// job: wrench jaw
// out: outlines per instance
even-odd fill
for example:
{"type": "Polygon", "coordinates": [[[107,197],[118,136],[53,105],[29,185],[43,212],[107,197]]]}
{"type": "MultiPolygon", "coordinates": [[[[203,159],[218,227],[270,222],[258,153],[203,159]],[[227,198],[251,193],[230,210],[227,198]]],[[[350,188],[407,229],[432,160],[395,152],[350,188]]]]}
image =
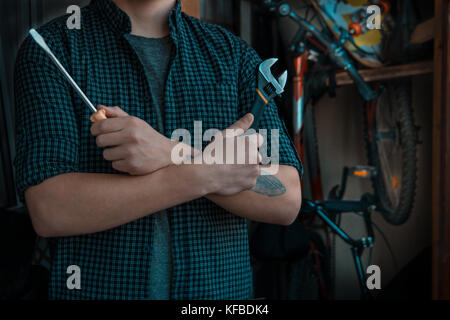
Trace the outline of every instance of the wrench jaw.
{"type": "Polygon", "coordinates": [[[280,90],[277,90],[277,95],[279,95],[284,92],[284,90],[287,80],[288,73],[287,70],[285,70],[282,75],[278,78],[278,82],[280,87],[280,90]]]}
{"type": "Polygon", "coordinates": [[[271,58],[264,61],[260,64],[259,69],[260,72],[264,77],[268,83],[271,83],[276,82],[276,81],[271,72],[271,68],[278,60],[278,58],[271,58]]]}
{"type": "Polygon", "coordinates": [[[271,100],[277,95],[279,95],[284,92],[284,88],[286,84],[287,80],[287,69],[277,80],[273,75],[271,71],[271,67],[279,60],[276,58],[272,58],[264,61],[260,64],[259,68],[258,85],[258,89],[266,96],[267,100],[271,100]]]}

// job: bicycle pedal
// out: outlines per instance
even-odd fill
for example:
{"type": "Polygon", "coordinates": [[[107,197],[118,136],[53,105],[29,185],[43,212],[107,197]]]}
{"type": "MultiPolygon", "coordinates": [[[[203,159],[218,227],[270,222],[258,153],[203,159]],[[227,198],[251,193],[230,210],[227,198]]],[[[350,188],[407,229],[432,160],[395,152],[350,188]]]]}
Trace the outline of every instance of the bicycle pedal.
{"type": "Polygon", "coordinates": [[[351,176],[359,178],[372,178],[376,176],[377,174],[376,168],[371,166],[355,166],[353,167],[349,167],[348,170],[348,174],[351,176]]]}

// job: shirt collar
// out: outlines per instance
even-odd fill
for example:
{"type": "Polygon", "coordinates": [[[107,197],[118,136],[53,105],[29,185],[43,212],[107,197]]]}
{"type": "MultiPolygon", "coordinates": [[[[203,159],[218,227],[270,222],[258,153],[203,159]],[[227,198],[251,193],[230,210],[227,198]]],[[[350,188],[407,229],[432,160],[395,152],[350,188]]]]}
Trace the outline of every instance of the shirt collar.
{"type": "MultiPolygon", "coordinates": [[[[108,22],[111,28],[116,32],[122,35],[126,34],[131,32],[131,23],[130,19],[127,14],[123,11],[111,0],[92,0],[91,3],[104,17],[108,22]]],[[[176,44],[180,33],[182,12],[181,7],[181,0],[177,0],[175,6],[171,11],[169,15],[169,24],[171,31],[171,36],[176,44]]]]}

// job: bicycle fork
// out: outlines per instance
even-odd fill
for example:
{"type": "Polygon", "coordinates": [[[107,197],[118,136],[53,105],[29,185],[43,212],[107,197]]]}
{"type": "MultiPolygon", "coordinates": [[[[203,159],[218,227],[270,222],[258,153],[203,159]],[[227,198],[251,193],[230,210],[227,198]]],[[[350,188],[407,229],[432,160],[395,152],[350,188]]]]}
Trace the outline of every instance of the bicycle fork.
{"type": "Polygon", "coordinates": [[[295,145],[301,160],[303,160],[303,117],[305,100],[303,86],[304,88],[304,74],[307,68],[307,54],[306,52],[302,54],[294,57],[294,71],[295,73],[293,79],[293,118],[294,140],[295,145]]]}
{"type": "MultiPolygon", "coordinates": [[[[300,158],[303,162],[305,156],[304,151],[304,141],[303,134],[305,105],[306,101],[304,86],[304,77],[308,66],[307,61],[308,52],[304,51],[294,57],[294,66],[293,89],[293,119],[294,139],[294,143],[300,158]]],[[[313,165],[310,164],[310,168],[315,168],[315,170],[308,170],[310,181],[312,196],[315,201],[323,200],[323,194],[320,171],[320,166],[318,162],[313,165]]]]}

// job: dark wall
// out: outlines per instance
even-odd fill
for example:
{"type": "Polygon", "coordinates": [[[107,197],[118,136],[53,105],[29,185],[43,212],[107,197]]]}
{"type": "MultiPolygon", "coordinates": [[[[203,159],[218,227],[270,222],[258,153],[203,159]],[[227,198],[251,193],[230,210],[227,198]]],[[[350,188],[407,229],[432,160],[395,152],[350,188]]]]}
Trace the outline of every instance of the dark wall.
{"type": "Polygon", "coordinates": [[[220,25],[226,28],[237,35],[239,35],[240,31],[240,10],[241,0],[204,0],[201,9],[201,19],[204,21],[220,25]]]}
{"type": "Polygon", "coordinates": [[[0,167],[0,208],[15,205],[15,199],[13,195],[14,186],[8,177],[12,175],[12,170],[8,160],[14,157],[14,106],[13,83],[13,72],[16,53],[20,45],[31,27],[37,27],[50,20],[58,16],[64,15],[68,6],[73,5],[78,5],[83,6],[88,4],[90,0],[2,0],[0,3],[0,36],[1,52],[0,57],[3,57],[0,62],[1,82],[3,98],[0,102],[0,106],[5,109],[0,114],[0,144],[1,148],[0,167]],[[7,149],[11,152],[11,156],[7,155],[7,149]]]}

